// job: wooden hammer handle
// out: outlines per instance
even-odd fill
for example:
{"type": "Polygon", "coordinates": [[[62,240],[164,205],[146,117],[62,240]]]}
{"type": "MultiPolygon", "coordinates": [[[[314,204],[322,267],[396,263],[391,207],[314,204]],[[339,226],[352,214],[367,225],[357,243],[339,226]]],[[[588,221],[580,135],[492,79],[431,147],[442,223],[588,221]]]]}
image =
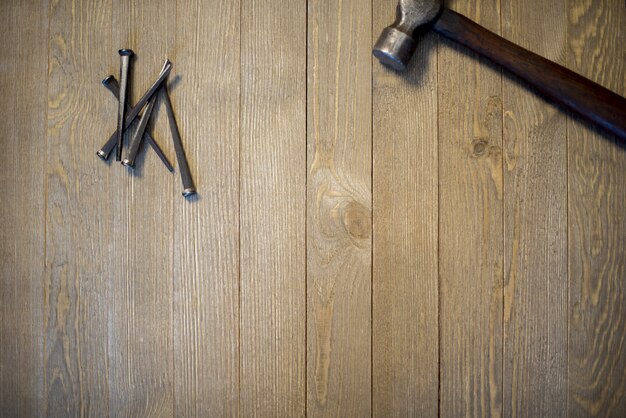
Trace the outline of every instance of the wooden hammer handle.
{"type": "Polygon", "coordinates": [[[501,37],[454,11],[444,8],[439,18],[434,24],[433,29],[443,36],[459,43],[500,65],[533,86],[546,97],[587,119],[601,126],[626,142],[626,99],[566,68],[527,50],[501,37]]]}

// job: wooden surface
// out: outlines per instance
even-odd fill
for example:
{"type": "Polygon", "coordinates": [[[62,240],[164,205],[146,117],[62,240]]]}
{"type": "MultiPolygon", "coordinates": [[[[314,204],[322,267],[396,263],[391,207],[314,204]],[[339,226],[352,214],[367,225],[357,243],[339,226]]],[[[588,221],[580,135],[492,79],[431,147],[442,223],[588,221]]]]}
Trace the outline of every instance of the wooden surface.
{"type": "MultiPolygon", "coordinates": [[[[2,119],[0,129],[4,173],[0,178],[0,416],[626,416],[626,149],[610,136],[547,102],[506,71],[431,33],[420,38],[417,54],[405,75],[389,71],[371,59],[370,50],[381,29],[393,21],[395,0],[221,1],[20,1],[0,3],[2,119]],[[178,173],[169,174],[149,148],[141,152],[135,172],[99,160],[94,153],[116,127],[116,101],[99,83],[107,74],[119,74],[117,49],[134,48],[131,100],[137,100],[168,57],[174,62],[171,83],[172,100],[199,195],[185,201],[178,173]]],[[[450,0],[447,5],[510,40],[566,66],[626,96],[626,3],[612,0],[515,1],[511,0],[450,0]]],[[[164,110],[159,103],[150,129],[172,162],[175,158],[164,110]]]]}
{"type": "MultiPolygon", "coordinates": [[[[511,78],[503,80],[504,132],[504,240],[505,250],[504,329],[503,369],[504,373],[504,414],[514,416],[565,416],[564,400],[568,399],[567,346],[567,290],[568,286],[567,245],[567,160],[566,113],[537,97],[526,86],[511,78]]],[[[502,3],[503,36],[560,64],[564,64],[567,53],[567,10],[564,3],[549,3],[538,0],[528,1],[528,7],[521,7],[519,2],[508,0],[502,3]],[[524,24],[533,18],[533,25],[524,24]]]]}
{"type": "Polygon", "coordinates": [[[372,206],[372,164],[371,14],[371,2],[367,0],[313,0],[308,3],[307,74],[307,259],[307,411],[309,416],[371,416],[371,372],[372,206]]]}
{"type": "MultiPolygon", "coordinates": [[[[502,315],[503,235],[502,212],[503,198],[502,161],[502,77],[500,69],[442,38],[439,47],[439,71],[439,91],[439,212],[440,235],[439,240],[440,313],[440,410],[442,416],[497,415],[502,414],[502,315]]],[[[477,3],[459,3],[457,11],[495,32],[500,32],[499,1],[494,0],[477,3]]]]}
{"type": "MultiPolygon", "coordinates": [[[[402,77],[374,62],[373,68],[373,251],[372,300],[372,410],[374,416],[433,416],[437,414],[439,385],[438,337],[438,175],[437,96],[437,38],[431,34],[421,41],[415,55],[414,63],[402,77]]],[[[381,29],[393,22],[396,2],[392,0],[374,1],[372,44],[378,37],[381,29]]]]}
{"type": "Polygon", "coordinates": [[[0,391],[0,413],[9,416],[35,416],[43,414],[44,361],[44,281],[48,275],[45,265],[45,222],[47,185],[45,168],[47,151],[46,126],[47,105],[46,94],[48,20],[46,7],[37,7],[28,2],[17,4],[2,2],[0,6],[0,33],[5,41],[0,47],[2,59],[0,74],[0,90],[6,98],[0,106],[4,116],[0,125],[1,144],[6,150],[0,154],[0,162],[7,170],[0,178],[0,185],[3,195],[0,211],[0,391]]]}
{"type": "MultiPolygon", "coordinates": [[[[244,416],[304,416],[306,408],[306,223],[306,38],[306,4],[299,2],[254,1],[241,3],[241,81],[240,114],[241,137],[239,166],[240,174],[240,220],[239,243],[240,247],[239,350],[239,413],[244,416]]],[[[220,138],[227,142],[233,138],[220,138]]]]}
{"type": "MultiPolygon", "coordinates": [[[[569,356],[567,360],[569,380],[568,414],[574,416],[594,415],[603,416],[620,416],[626,411],[626,305],[624,241],[626,237],[626,218],[623,213],[626,200],[626,184],[623,180],[626,169],[626,149],[606,140],[606,136],[575,119],[568,119],[568,146],[568,249],[569,284],[568,293],[568,336],[569,356]]],[[[626,51],[622,34],[613,33],[609,27],[626,27],[626,4],[609,0],[591,3],[570,1],[568,3],[568,50],[567,63],[569,67],[626,96],[626,51]]]]}
{"type": "MultiPolygon", "coordinates": [[[[185,143],[185,151],[197,183],[204,185],[206,191],[188,202],[174,198],[174,233],[172,242],[174,250],[173,299],[173,327],[174,411],[176,416],[232,416],[237,414],[239,389],[239,187],[239,160],[240,128],[238,115],[241,88],[240,77],[239,19],[240,7],[238,2],[179,0],[176,4],[176,21],[174,49],[171,56],[180,79],[172,92],[175,115],[185,143]],[[218,241],[220,245],[208,245],[218,241]]],[[[182,191],[182,183],[176,175],[168,180],[174,197],[182,191]]],[[[166,127],[158,131],[163,144],[168,142],[168,131],[166,127]]],[[[156,171],[162,180],[169,179],[163,167],[158,166],[156,171]]],[[[161,108],[161,118],[165,121],[165,109],[161,108]]],[[[170,151],[169,155],[174,162],[174,154],[170,151]]]]}
{"type": "Polygon", "coordinates": [[[546,99],[617,136],[621,140],[626,141],[626,118],[623,111],[626,107],[626,98],[553,61],[535,53],[487,29],[483,26],[451,9],[445,7],[432,27],[434,32],[486,58],[521,80],[532,85],[534,90],[546,99]]]}

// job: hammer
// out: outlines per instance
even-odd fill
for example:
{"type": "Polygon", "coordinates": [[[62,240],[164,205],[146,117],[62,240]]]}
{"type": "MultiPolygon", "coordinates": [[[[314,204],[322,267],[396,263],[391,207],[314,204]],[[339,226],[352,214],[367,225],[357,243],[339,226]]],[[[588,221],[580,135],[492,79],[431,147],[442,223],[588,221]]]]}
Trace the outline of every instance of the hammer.
{"type": "Polygon", "coordinates": [[[395,22],[384,29],[373,49],[373,55],[385,65],[397,71],[404,71],[414,52],[416,46],[414,35],[418,30],[431,29],[437,33],[462,45],[500,65],[534,87],[547,98],[578,114],[582,117],[602,127],[626,142],[626,99],[566,68],[516,45],[463,16],[443,6],[441,0],[399,0],[395,22]]]}

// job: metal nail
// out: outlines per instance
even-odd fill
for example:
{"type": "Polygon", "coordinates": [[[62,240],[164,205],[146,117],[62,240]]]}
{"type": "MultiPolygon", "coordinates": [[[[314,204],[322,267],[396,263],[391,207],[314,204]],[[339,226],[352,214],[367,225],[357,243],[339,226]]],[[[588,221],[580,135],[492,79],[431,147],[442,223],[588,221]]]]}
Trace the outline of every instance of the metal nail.
{"type": "MultiPolygon", "coordinates": [[[[156,80],[127,115],[124,124],[124,129],[128,128],[148,101],[157,90],[168,75],[172,67],[172,63],[168,60],[166,60],[162,70],[156,80]]],[[[102,159],[107,160],[110,154],[117,144],[117,140],[116,133],[113,133],[108,140],[96,154],[102,159]]]]}
{"type": "MultiPolygon", "coordinates": [[[[153,148],[159,158],[170,172],[173,172],[174,168],[173,167],[154,138],[150,134],[146,129],[144,136],[149,145],[153,148]]],[[[103,80],[102,83],[117,99],[119,96],[119,85],[117,81],[114,76],[110,75],[103,80]]],[[[130,112],[133,112],[134,108],[131,108],[130,112]]],[[[130,109],[130,107],[127,101],[127,105],[130,109]]]]}
{"type": "Polygon", "coordinates": [[[130,60],[134,52],[129,49],[119,49],[120,61],[120,84],[118,106],[118,113],[116,137],[117,148],[116,157],[116,161],[121,161],[123,144],[123,137],[125,128],[124,123],[126,107],[126,100],[128,80],[128,76],[130,64],[130,60]]]}
{"type": "Polygon", "coordinates": [[[164,100],[168,117],[171,132],[182,182],[183,186],[183,190],[182,194],[186,197],[194,195],[196,191],[182,144],[176,120],[175,119],[173,110],[167,87],[167,83],[164,83],[162,88],[165,98],[164,100]]]}
{"type": "Polygon", "coordinates": [[[156,94],[149,101],[139,121],[139,125],[131,142],[130,145],[127,156],[122,162],[122,164],[128,167],[134,168],[135,160],[138,151],[148,122],[151,116],[152,112],[156,99],[156,94]]]}

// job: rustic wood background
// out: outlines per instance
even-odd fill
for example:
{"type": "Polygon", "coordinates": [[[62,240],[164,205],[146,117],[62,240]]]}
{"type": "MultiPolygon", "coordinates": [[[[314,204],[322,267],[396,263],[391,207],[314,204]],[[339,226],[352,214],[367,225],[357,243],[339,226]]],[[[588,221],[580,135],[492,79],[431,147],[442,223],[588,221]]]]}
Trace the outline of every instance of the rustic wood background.
{"type": "MultiPolygon", "coordinates": [[[[0,415],[5,416],[437,416],[623,416],[626,412],[626,148],[542,99],[498,67],[432,34],[424,36],[409,72],[398,76],[372,60],[370,50],[381,29],[393,20],[396,0],[129,0],[22,0],[0,2],[0,111],[0,195],[0,415]],[[118,48],[135,49],[132,97],[136,100],[168,57],[174,62],[172,97],[199,195],[186,202],[178,175],[168,174],[151,150],[143,153],[135,173],[96,158],[95,152],[116,126],[116,103],[99,82],[108,74],[119,74],[118,48]]],[[[511,40],[583,74],[626,96],[626,3],[621,0],[455,0],[449,6],[511,40]]],[[[174,162],[174,156],[164,111],[160,106],[152,132],[174,162]]]]}

